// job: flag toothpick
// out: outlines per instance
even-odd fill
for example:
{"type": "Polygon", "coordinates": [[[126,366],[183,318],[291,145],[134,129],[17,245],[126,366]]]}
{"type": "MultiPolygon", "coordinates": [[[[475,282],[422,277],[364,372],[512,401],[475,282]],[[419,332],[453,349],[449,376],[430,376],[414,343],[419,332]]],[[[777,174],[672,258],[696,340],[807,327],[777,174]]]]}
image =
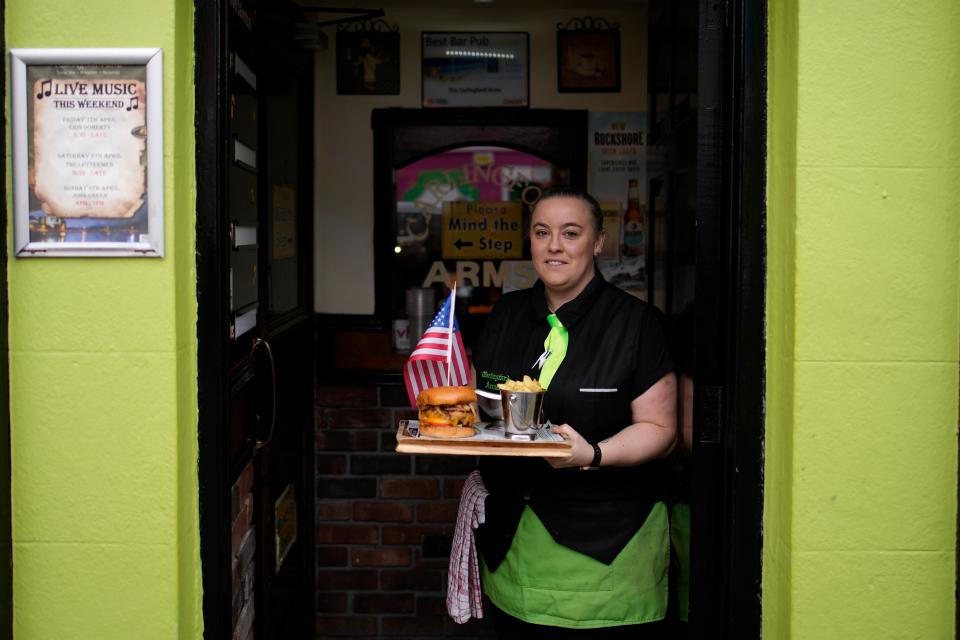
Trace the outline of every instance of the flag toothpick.
{"type": "MultiPolygon", "coordinates": [[[[448,325],[449,335],[452,336],[453,332],[455,313],[456,293],[456,280],[454,280],[451,295],[450,311],[448,325]]],[[[449,386],[452,362],[452,352],[453,340],[449,340],[446,358],[446,369],[445,386],[449,386]]]]}

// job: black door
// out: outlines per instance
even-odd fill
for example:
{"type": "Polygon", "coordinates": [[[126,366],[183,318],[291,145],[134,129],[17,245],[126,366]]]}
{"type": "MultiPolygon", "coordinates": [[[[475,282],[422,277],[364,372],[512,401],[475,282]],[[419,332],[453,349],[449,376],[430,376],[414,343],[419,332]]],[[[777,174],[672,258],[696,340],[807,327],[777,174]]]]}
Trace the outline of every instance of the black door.
{"type": "Polygon", "coordinates": [[[312,295],[311,152],[312,55],[293,46],[294,11],[283,2],[258,7],[244,2],[198,3],[198,255],[201,521],[201,558],[203,565],[205,638],[305,638],[313,635],[313,502],[314,340],[312,295]]]}
{"type": "Polygon", "coordinates": [[[678,551],[674,608],[680,620],[674,637],[701,640],[758,638],[760,634],[763,404],[764,219],[764,4],[740,0],[650,0],[650,145],[656,154],[648,160],[650,228],[654,249],[648,256],[652,301],[667,313],[681,385],[679,414],[683,437],[678,452],[680,473],[673,510],[672,533],[678,551]]]}
{"type": "Polygon", "coordinates": [[[261,116],[259,121],[261,166],[259,222],[261,336],[271,348],[272,430],[257,454],[261,529],[265,533],[259,565],[261,610],[258,638],[283,639],[313,637],[314,631],[314,500],[313,455],[315,403],[315,351],[313,299],[312,155],[313,81],[312,53],[295,47],[293,34],[295,14],[276,3],[259,11],[260,96],[261,116]]]}
{"type": "Polygon", "coordinates": [[[763,475],[764,290],[765,268],[765,118],[766,2],[699,0],[696,257],[695,380],[693,426],[691,638],[760,638],[763,475]]]}

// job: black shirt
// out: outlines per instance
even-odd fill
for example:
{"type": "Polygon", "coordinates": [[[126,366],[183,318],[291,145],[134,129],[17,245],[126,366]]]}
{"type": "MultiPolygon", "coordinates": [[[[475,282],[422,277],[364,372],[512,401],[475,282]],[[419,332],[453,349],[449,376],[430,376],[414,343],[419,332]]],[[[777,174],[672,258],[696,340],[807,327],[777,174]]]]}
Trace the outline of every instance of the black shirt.
{"type": "MultiPolygon", "coordinates": [[[[662,324],[657,309],[607,283],[599,272],[579,296],[555,312],[569,334],[567,353],[549,385],[544,402],[544,418],[554,424],[568,423],[592,444],[614,435],[633,422],[630,403],[673,369],[662,324]]],[[[597,471],[581,472],[577,469],[554,469],[542,458],[492,457],[481,459],[480,470],[491,496],[486,501],[486,524],[478,530],[478,540],[488,566],[494,570],[508,550],[524,507],[529,504],[557,542],[609,564],[644,522],[651,506],[665,495],[663,465],[657,461],[632,467],[603,467],[597,471]]],[[[532,288],[507,294],[495,306],[474,352],[478,388],[497,391],[496,383],[506,378],[539,377],[538,363],[550,328],[544,286],[539,280],[532,288]]]]}

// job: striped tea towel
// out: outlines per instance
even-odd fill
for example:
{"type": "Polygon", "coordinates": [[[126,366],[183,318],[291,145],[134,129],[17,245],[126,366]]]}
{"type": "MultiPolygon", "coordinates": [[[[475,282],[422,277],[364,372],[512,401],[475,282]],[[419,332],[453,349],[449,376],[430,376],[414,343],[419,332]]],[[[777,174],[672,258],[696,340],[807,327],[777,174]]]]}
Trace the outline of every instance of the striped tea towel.
{"type": "Polygon", "coordinates": [[[467,478],[463,487],[453,539],[449,564],[447,596],[446,601],[448,613],[457,624],[465,623],[472,617],[483,618],[479,568],[476,544],[473,530],[485,520],[484,501],[488,494],[479,472],[475,470],[467,478]]]}

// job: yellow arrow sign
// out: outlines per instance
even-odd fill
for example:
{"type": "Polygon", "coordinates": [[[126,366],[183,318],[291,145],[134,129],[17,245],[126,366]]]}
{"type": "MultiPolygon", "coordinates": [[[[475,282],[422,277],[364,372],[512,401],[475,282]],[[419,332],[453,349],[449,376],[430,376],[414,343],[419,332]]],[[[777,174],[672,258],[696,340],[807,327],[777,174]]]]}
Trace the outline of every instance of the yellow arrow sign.
{"type": "Polygon", "coordinates": [[[443,259],[478,258],[496,259],[501,258],[522,258],[522,204],[518,202],[479,202],[459,201],[444,203],[442,217],[442,255],[443,259]]]}

